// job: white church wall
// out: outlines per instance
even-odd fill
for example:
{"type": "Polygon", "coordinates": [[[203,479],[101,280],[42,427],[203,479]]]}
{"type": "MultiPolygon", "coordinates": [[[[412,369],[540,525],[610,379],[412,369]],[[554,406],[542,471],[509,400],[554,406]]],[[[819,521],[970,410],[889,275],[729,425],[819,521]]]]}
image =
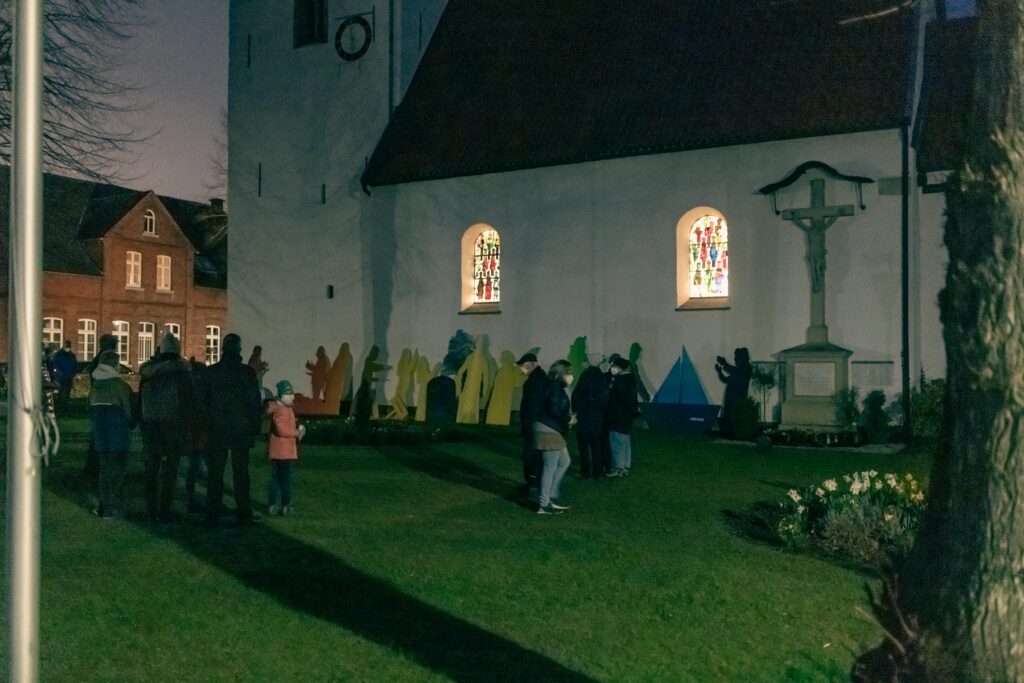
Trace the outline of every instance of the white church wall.
{"type": "MultiPolygon", "coordinates": [[[[396,292],[408,293],[395,299],[390,352],[416,344],[441,350],[456,327],[491,336],[493,347],[521,352],[540,345],[545,362],[566,355],[573,338],[586,335],[592,351],[625,353],[634,340],[644,346],[643,364],[656,390],[685,343],[714,402],[722,393],[713,369],[714,357],[741,345],[749,347],[754,359],[765,360],[781,349],[802,343],[809,320],[809,288],[802,231],[773,215],[767,199],[755,193],[756,188],[783,177],[801,162],[817,158],[845,172],[877,178],[898,176],[900,167],[898,131],[887,131],[670,154],[405,185],[386,191],[396,202],[396,292]],[[698,204],[714,207],[724,213],[729,224],[730,310],[675,310],[675,227],[679,217],[698,204]],[[463,230],[480,222],[494,226],[503,237],[502,302],[500,315],[459,316],[458,247],[463,230]]],[[[871,184],[865,187],[866,210],[836,223],[828,232],[827,314],[832,341],[855,351],[854,360],[895,362],[890,394],[898,390],[900,343],[900,196],[880,196],[871,184]]],[[[805,180],[779,196],[779,209],[807,205],[810,195],[805,180]]],[[[853,203],[857,198],[842,182],[831,191],[828,202],[853,203]]]]}
{"type": "MultiPolygon", "coordinates": [[[[943,193],[919,195],[919,223],[921,237],[916,249],[921,266],[921,291],[918,299],[921,310],[920,317],[920,333],[921,339],[920,360],[927,378],[944,377],[946,372],[946,357],[939,314],[938,297],[945,283],[945,276],[948,263],[948,254],[943,242],[943,233],[945,218],[945,198],[943,193]]],[[[911,378],[916,385],[918,375],[911,378]]]]}

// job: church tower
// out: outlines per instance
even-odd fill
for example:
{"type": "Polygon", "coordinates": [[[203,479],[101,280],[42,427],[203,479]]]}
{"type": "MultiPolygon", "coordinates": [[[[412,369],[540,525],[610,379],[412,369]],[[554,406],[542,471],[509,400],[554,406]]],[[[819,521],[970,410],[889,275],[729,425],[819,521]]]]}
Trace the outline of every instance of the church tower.
{"type": "MultiPolygon", "coordinates": [[[[373,267],[369,251],[375,199],[364,193],[359,181],[367,159],[405,90],[443,10],[445,0],[231,0],[228,115],[230,174],[228,194],[233,217],[229,241],[231,326],[242,335],[245,345],[262,344],[267,348],[300,349],[304,339],[337,346],[371,314],[373,278],[364,278],[365,269],[373,267]]],[[[303,357],[269,359],[278,375],[301,379],[303,357]]],[[[312,356],[316,346],[302,352],[312,356]]]]}

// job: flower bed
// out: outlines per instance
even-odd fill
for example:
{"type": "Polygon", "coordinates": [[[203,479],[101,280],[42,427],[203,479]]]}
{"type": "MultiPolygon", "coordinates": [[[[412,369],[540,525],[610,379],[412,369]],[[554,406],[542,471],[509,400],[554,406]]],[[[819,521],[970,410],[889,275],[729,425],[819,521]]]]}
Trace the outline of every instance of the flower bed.
{"type": "Polygon", "coordinates": [[[790,490],[785,501],[779,504],[779,517],[770,525],[779,541],[791,548],[815,551],[861,564],[878,566],[886,560],[903,556],[910,550],[920,524],[924,509],[925,493],[920,483],[909,473],[901,476],[893,473],[880,474],[872,470],[844,476],[842,480],[831,479],[800,490],[790,490]]]}

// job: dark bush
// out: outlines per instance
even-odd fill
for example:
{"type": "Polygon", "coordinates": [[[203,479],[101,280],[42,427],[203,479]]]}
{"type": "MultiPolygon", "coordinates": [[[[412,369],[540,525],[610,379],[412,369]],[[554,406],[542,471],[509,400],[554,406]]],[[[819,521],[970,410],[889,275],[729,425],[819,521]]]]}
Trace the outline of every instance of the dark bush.
{"type": "Polygon", "coordinates": [[[876,389],[868,394],[863,403],[864,409],[861,418],[868,441],[873,444],[888,443],[890,435],[889,419],[884,409],[886,398],[884,392],[876,389]]]}
{"type": "Polygon", "coordinates": [[[756,401],[749,397],[745,397],[736,402],[734,407],[733,420],[734,438],[741,440],[750,440],[756,437],[760,432],[760,410],[759,405],[756,401]]]}

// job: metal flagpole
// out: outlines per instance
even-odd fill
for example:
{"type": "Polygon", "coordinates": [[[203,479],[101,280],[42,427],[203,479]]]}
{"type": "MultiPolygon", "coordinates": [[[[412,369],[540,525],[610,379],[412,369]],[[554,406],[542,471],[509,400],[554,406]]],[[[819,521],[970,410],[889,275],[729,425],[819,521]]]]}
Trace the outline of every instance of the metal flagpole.
{"type": "Polygon", "coordinates": [[[9,348],[8,435],[7,442],[6,575],[8,675],[9,682],[26,683],[38,681],[39,637],[40,494],[41,451],[36,427],[41,423],[41,389],[42,172],[41,161],[43,26],[42,0],[16,0],[13,39],[13,147],[10,191],[9,348]]]}

